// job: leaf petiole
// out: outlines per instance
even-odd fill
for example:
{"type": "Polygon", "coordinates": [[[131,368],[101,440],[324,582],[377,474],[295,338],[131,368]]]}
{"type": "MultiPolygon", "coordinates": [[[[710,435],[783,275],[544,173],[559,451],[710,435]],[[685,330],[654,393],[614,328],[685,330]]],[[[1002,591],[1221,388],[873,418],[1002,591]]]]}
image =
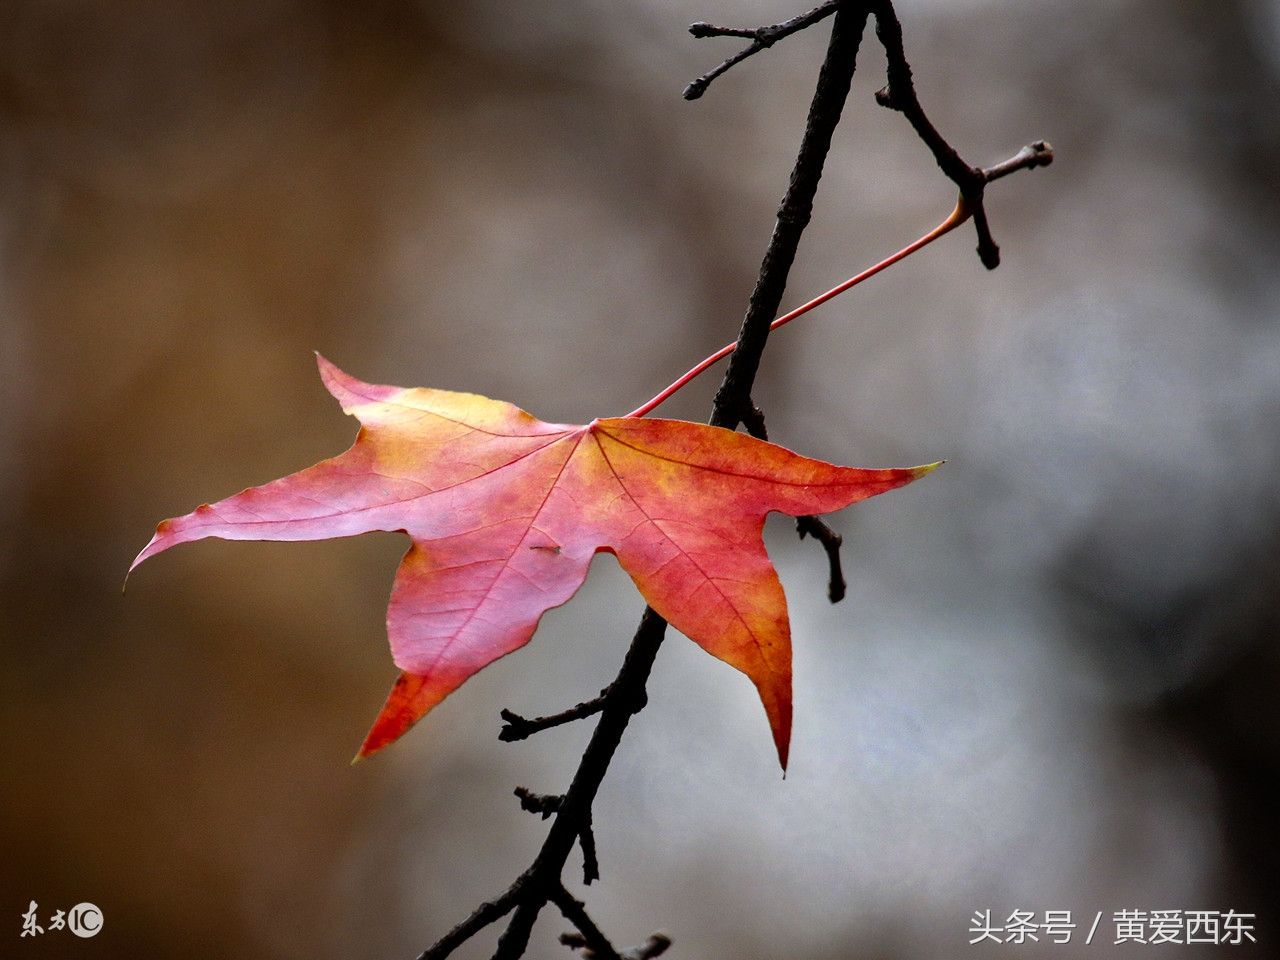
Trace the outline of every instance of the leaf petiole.
{"type": "MultiPolygon", "coordinates": [[[[962,194],[950,216],[935,228],[912,243],[892,255],[790,312],[774,320],[770,325],[770,330],[776,329],[858,284],[922,248],[967,221],[973,214],[978,205],[968,202],[962,194]]],[[[701,373],[734,351],[736,344],[731,343],[703,360],[642,406],[627,414],[625,418],[638,418],[646,415],[701,373]]]]}

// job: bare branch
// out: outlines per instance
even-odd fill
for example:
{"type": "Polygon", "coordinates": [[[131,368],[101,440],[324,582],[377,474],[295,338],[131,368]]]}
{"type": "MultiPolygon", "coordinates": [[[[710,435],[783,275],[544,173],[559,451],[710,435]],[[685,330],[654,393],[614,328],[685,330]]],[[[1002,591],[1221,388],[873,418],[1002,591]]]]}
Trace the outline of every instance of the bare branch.
{"type": "Polygon", "coordinates": [[[757,28],[734,28],[718,27],[705,22],[690,24],[689,31],[695,38],[718,36],[730,36],[751,39],[752,43],[738,53],[728,58],[717,67],[690,83],[682,94],[687,101],[700,98],[714,79],[741,61],[771,46],[778,40],[811,26],[835,12],[841,0],[828,0],[810,11],[785,22],[757,28]]]}
{"type": "Polygon", "coordinates": [[[828,600],[833,604],[840,602],[846,595],[847,585],[843,575],[840,553],[840,548],[843,541],[841,536],[817,516],[801,516],[796,519],[796,526],[799,537],[803,540],[806,535],[811,536],[822,545],[828,557],[829,567],[828,600]]]}
{"type": "Polygon", "coordinates": [[[667,950],[672,944],[672,939],[663,932],[657,932],[649,936],[644,944],[626,951],[622,955],[623,960],[650,960],[659,956],[667,950]]]}
{"type": "Polygon", "coordinates": [[[521,880],[517,880],[501,896],[478,907],[467,919],[461,922],[420,955],[416,960],[444,960],[459,946],[488,925],[500,919],[515,907],[522,893],[521,880]]]}
{"type": "Polygon", "coordinates": [[[716,395],[711,424],[733,429],[752,413],[751,391],[773,318],[777,316],[789,274],[802,235],[811,218],[812,208],[833,134],[846,102],[869,9],[866,2],[844,2],[837,7],[837,12],[789,186],[783,198],[773,232],[725,376],[716,395]]]}
{"type": "Polygon", "coordinates": [[[578,929],[580,935],[566,934],[560,936],[561,943],[576,949],[582,949],[584,960],[624,960],[587,914],[584,904],[570,895],[563,886],[558,886],[549,897],[560,910],[563,916],[578,929]]]}
{"type": "Polygon", "coordinates": [[[741,416],[742,424],[751,436],[768,442],[768,436],[764,413],[752,402],[747,409],[743,410],[741,416]]]}
{"type": "Polygon", "coordinates": [[[608,692],[608,687],[597,698],[582,702],[559,714],[531,719],[525,718],[507,709],[500,710],[500,716],[506,722],[499,733],[499,740],[506,742],[516,742],[527,738],[540,731],[594,715],[601,710],[608,692]]]}
{"type": "Polygon", "coordinates": [[[991,167],[982,169],[981,173],[988,183],[1022,169],[1033,169],[1039,166],[1048,166],[1054,161],[1053,146],[1046,141],[1040,140],[1024,146],[1014,156],[991,167]]]}
{"type": "MultiPolygon", "coordinates": [[[[774,26],[748,30],[693,24],[694,36],[732,36],[751,39],[751,45],[690,85],[684,96],[694,100],[716,76],[774,42],[835,13],[834,23],[793,172],[725,376],[716,395],[710,423],[732,429],[743,423],[752,435],[767,438],[763,415],[752,401],[752,389],[768,334],[785,291],[788,274],[808,222],[832,137],[847,98],[862,35],[872,11],[889,59],[889,85],[877,96],[881,103],[905,114],[946,173],[958,186],[978,228],[980,253],[989,268],[998,262],[998,250],[990,236],[982,203],[985,185],[1016,170],[1052,163],[1052,149],[1044,141],[1031,144],[1010,159],[985,170],[968,166],[931,125],[917,101],[891,0],[829,0],[805,14],[774,26]]],[[[521,740],[541,730],[599,713],[599,719],[569,789],[560,797],[535,794],[522,787],[515,789],[524,809],[554,819],[536,859],[500,897],[485,904],[420,956],[419,960],[441,960],[479,930],[509,913],[514,913],[499,940],[493,960],[514,960],[524,954],[533,924],[546,903],[554,903],[579,932],[562,936],[561,942],[584,951],[584,960],[650,960],[665,951],[672,941],[664,934],[654,934],[641,946],[619,953],[562,884],[563,867],[576,842],[582,847],[585,883],[599,878],[591,811],[596,793],[632,715],[645,707],[647,681],[665,634],[666,621],[651,608],[646,608],[616,679],[598,697],[557,715],[530,720],[503,709],[502,741],[521,740]]],[[[831,572],[828,597],[835,603],[845,594],[839,555],[841,537],[816,517],[801,517],[796,524],[801,537],[814,536],[827,550],[831,572]]]]}
{"type": "Polygon", "coordinates": [[[930,122],[919,102],[914,87],[911,68],[906,59],[901,27],[890,0],[871,0],[871,8],[876,20],[876,32],[886,53],[888,85],[876,94],[877,102],[886,107],[903,113],[919,137],[932,152],[940,168],[958,187],[962,197],[971,207],[978,240],[977,250],[981,263],[990,270],[998,267],[1000,260],[999,247],[991,233],[983,203],[985,186],[990,181],[1022,167],[1046,165],[1052,161],[1052,151],[1043,140],[1032,145],[1033,155],[1021,163],[1008,169],[997,169],[995,175],[966,163],[930,122]],[[1038,144],[1043,152],[1034,151],[1038,144]]]}
{"type": "Polygon", "coordinates": [[[585,885],[589,885],[600,878],[599,866],[596,849],[590,809],[587,809],[579,831],[579,843],[583,856],[583,881],[585,885]]]}

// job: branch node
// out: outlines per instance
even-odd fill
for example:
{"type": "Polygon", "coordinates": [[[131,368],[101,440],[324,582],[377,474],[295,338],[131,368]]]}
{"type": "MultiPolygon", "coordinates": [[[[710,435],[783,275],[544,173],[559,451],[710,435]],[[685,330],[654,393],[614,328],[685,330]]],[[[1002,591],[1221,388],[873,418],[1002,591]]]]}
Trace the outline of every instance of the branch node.
{"type": "Polygon", "coordinates": [[[644,710],[648,703],[647,689],[642,688],[633,692],[629,708],[632,715],[637,714],[644,710]]]}
{"type": "Polygon", "coordinates": [[[520,798],[521,808],[527,812],[540,814],[543,821],[558,812],[562,807],[564,800],[563,795],[544,795],[535,793],[522,786],[517,786],[514,791],[514,795],[520,798]]]}
{"type": "Polygon", "coordinates": [[[768,436],[764,413],[749,398],[739,418],[747,430],[750,436],[768,442],[768,436]]]}
{"type": "Polygon", "coordinates": [[[624,960],[607,938],[586,912],[584,904],[577,900],[560,885],[551,892],[550,899],[558,907],[565,918],[575,925],[578,931],[561,934],[560,939],[561,943],[574,949],[581,950],[584,960],[624,960]]]}
{"type": "Polygon", "coordinates": [[[505,722],[503,727],[499,733],[499,740],[506,742],[513,742],[527,738],[537,731],[536,725],[531,721],[505,708],[500,711],[500,716],[505,722]]]}

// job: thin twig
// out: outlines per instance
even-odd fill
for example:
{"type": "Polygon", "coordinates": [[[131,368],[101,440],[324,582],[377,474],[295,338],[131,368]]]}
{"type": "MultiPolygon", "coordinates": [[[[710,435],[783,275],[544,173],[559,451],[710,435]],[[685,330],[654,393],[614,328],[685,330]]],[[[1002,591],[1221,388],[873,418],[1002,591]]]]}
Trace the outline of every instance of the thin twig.
{"type": "MultiPolygon", "coordinates": [[[[672,944],[670,937],[661,931],[648,936],[644,944],[617,953],[619,960],[652,960],[665,952],[672,944]]],[[[582,951],[582,960],[600,960],[600,956],[588,946],[586,937],[579,933],[562,933],[559,939],[561,944],[582,951]]]]}
{"type": "Polygon", "coordinates": [[[749,408],[742,412],[742,424],[751,436],[764,441],[769,441],[764,412],[752,403],[749,408]]]}
{"type": "Polygon", "coordinates": [[[670,947],[672,942],[669,936],[661,932],[657,932],[649,936],[644,944],[623,952],[621,960],[652,960],[662,954],[670,947]]]}
{"type": "MultiPolygon", "coordinates": [[[[939,225],[904,248],[771,322],[770,331],[779,328],[911,255],[962,224],[975,215],[975,206],[962,195],[952,213],[939,225]]],[[[644,404],[626,415],[629,419],[645,416],[693,379],[735,351],[737,342],[727,345],[704,359],[644,404]]],[[[1007,175],[1015,170],[1051,164],[1053,158],[1052,147],[1043,140],[1024,147],[1017,155],[993,167],[978,171],[988,180],[1007,175]]],[[[751,430],[753,422],[763,423],[763,414],[754,406],[742,415],[741,422],[751,430]]],[[[751,432],[753,436],[767,439],[764,433],[751,432]]]]}
{"type": "Polygon", "coordinates": [[[566,860],[580,834],[596,793],[632,715],[644,706],[645,685],[665,633],[666,621],[650,608],[646,608],[618,676],[610,687],[596,727],[541,849],[533,864],[517,882],[524,887],[511,920],[500,939],[493,960],[514,960],[524,953],[534,921],[560,882],[566,860]]]}
{"type": "Polygon", "coordinates": [[[829,0],[810,11],[785,22],[757,28],[734,28],[718,27],[705,22],[690,24],[689,31],[695,38],[718,36],[728,36],[752,39],[750,45],[724,61],[717,67],[690,83],[682,93],[686,101],[700,98],[714,79],[741,61],[771,46],[778,40],[813,25],[833,13],[843,0],[829,0]]]}
{"type": "Polygon", "coordinates": [[[500,919],[514,908],[523,892],[521,878],[514,883],[499,897],[480,906],[467,918],[456,926],[420,955],[416,960],[444,960],[459,946],[477,933],[486,926],[500,919]]]}
{"type": "Polygon", "coordinates": [[[1013,157],[980,171],[988,183],[1022,169],[1033,169],[1037,167],[1050,165],[1054,161],[1053,147],[1046,141],[1040,140],[1024,146],[1013,157]]]}
{"type": "Polygon", "coordinates": [[[591,811],[588,807],[585,813],[584,822],[580,825],[579,836],[579,843],[583,856],[583,881],[586,886],[600,879],[599,864],[597,856],[592,821],[591,811]]]}
{"type": "Polygon", "coordinates": [[[538,814],[545,820],[560,809],[564,798],[560,795],[545,795],[535,793],[522,786],[517,786],[513,793],[521,800],[521,808],[527,812],[538,814]]]}
{"type": "Polygon", "coordinates": [[[817,516],[801,516],[796,519],[796,526],[799,537],[803,540],[807,534],[822,544],[827,555],[829,564],[828,599],[833,604],[840,602],[846,595],[847,585],[843,575],[840,553],[843,537],[817,516]]]}
{"type": "Polygon", "coordinates": [[[623,960],[620,955],[586,912],[584,904],[576,899],[560,884],[551,893],[549,899],[558,907],[564,917],[575,926],[581,935],[580,940],[572,935],[562,935],[560,940],[567,945],[579,949],[584,949],[583,955],[586,960],[623,960]]]}
{"type": "Polygon", "coordinates": [[[516,742],[527,738],[540,731],[594,715],[601,710],[608,691],[607,687],[597,698],[582,702],[567,710],[555,715],[530,719],[525,718],[507,709],[500,710],[500,716],[506,722],[499,733],[499,740],[507,742],[516,742]]]}
{"type": "MultiPolygon", "coordinates": [[[[822,545],[827,555],[829,564],[828,595],[829,601],[834,604],[840,602],[846,594],[847,585],[843,575],[839,550],[843,542],[841,536],[817,516],[809,515],[796,518],[796,526],[800,539],[811,536],[822,545]]],[[[750,435],[767,442],[768,436],[764,413],[752,403],[750,410],[744,415],[742,424],[750,435]]]]}
{"type": "MultiPolygon", "coordinates": [[[[877,101],[882,105],[902,113],[908,120],[919,137],[931,150],[939,167],[959,188],[962,198],[970,204],[978,240],[977,250],[981,263],[990,270],[998,267],[1000,260],[999,247],[992,236],[983,203],[985,185],[991,180],[1025,166],[1029,168],[1050,163],[1053,153],[1042,140],[1037,144],[1046,149],[1046,153],[1029,158],[1023,163],[995,173],[969,165],[941,135],[926,116],[915,92],[911,68],[906,58],[901,27],[890,0],[870,0],[876,23],[876,33],[886,53],[888,85],[877,94],[877,101]]],[[[1019,160],[1021,154],[1008,162],[1019,160]]]]}

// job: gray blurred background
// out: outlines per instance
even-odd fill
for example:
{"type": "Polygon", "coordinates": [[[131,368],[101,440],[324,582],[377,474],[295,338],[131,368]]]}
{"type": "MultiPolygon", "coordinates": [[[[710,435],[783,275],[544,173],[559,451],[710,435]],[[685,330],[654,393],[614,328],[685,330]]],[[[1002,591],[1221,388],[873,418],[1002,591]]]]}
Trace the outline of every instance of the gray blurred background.
{"type": "MultiPolygon", "coordinates": [[[[515,402],[545,420],[574,422],[627,412],[736,332],[790,167],[829,26],[784,42],[719,79],[699,103],[681,101],[681,88],[739,43],[688,37],[694,19],[749,26],[786,19],[808,4],[677,0],[434,3],[271,0],[2,0],[0,21],[0,952],[5,958],[411,958],[529,864],[546,825],[519,811],[511,789],[563,790],[589,730],[579,724],[512,746],[496,741],[501,707],[536,716],[592,696],[616,671],[643,603],[610,557],[601,557],[581,595],[545,618],[534,643],[479,675],[383,755],[347,766],[395,675],[381,622],[402,536],[307,544],[200,543],[150,560],[119,595],[124,572],[159,520],[345,450],[356,430],[319,384],[312,350],[368,381],[468,390],[515,402]],[[104,911],[101,936],[18,938],[31,899],[42,916],[90,900],[104,911]]],[[[950,461],[922,483],[839,514],[851,595],[827,606],[822,552],[779,519],[766,531],[792,605],[797,719],[789,777],[781,780],[762,711],[746,679],[672,635],[595,809],[603,881],[585,892],[593,915],[622,946],[665,927],[677,958],[916,958],[1103,955],[1280,956],[1280,650],[1280,501],[1280,4],[1270,0],[901,0],[900,12],[922,102],[969,161],[990,165],[1041,136],[1057,147],[1057,164],[995,184],[987,204],[1005,264],[990,275],[977,262],[968,228],[777,334],[756,391],[776,441],[807,454],[863,467],[950,461]],[[1118,909],[1254,912],[1257,947],[1113,946],[1118,909]],[[1071,910],[1079,927],[1071,942],[968,946],[973,912],[1071,910]],[[1092,946],[1081,943],[1097,910],[1105,917],[1092,946]]],[[[787,296],[796,305],[911,240],[949,213],[955,194],[901,118],[874,106],[884,60],[869,38],[787,296]]],[[[717,373],[663,407],[665,415],[705,420],[717,373]]],[[[530,958],[567,957],[550,912],[536,927],[530,958]]],[[[489,956],[492,930],[458,956],[489,956]]]]}

